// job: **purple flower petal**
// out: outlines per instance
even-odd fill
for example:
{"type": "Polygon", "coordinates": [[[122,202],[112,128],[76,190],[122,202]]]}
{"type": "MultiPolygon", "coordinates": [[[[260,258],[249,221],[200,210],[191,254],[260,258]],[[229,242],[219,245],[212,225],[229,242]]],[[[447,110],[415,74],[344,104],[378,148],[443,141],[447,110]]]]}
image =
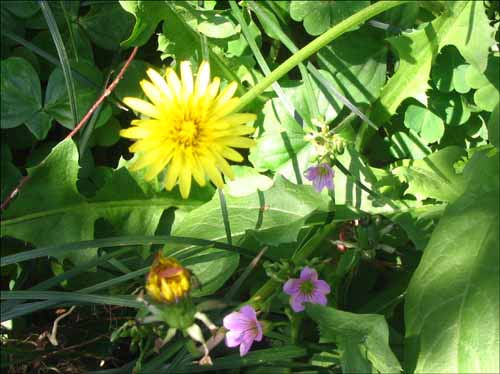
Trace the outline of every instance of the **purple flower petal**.
{"type": "Polygon", "coordinates": [[[256,334],[254,338],[255,341],[261,341],[263,337],[263,331],[261,323],[258,321],[256,321],[256,334]]]}
{"type": "Polygon", "coordinates": [[[308,301],[314,304],[325,305],[327,304],[327,299],[325,295],[319,292],[313,292],[312,296],[311,294],[308,301]]]}
{"type": "Polygon", "coordinates": [[[239,312],[250,322],[252,323],[257,320],[256,314],[254,308],[248,305],[246,305],[242,307],[239,312]]]}
{"type": "Polygon", "coordinates": [[[240,346],[240,355],[241,357],[246,355],[249,351],[253,343],[252,339],[251,341],[243,341],[240,346]]]}
{"type": "Polygon", "coordinates": [[[249,324],[249,321],[247,317],[241,313],[237,312],[234,312],[224,317],[223,321],[223,325],[226,329],[230,330],[234,330],[241,331],[245,330],[247,325],[249,324]]]}
{"type": "Polygon", "coordinates": [[[318,279],[318,275],[315,269],[311,268],[310,268],[306,266],[306,267],[303,268],[300,274],[300,280],[303,281],[308,280],[315,281],[318,279]]]}
{"type": "Polygon", "coordinates": [[[331,291],[331,289],[329,285],[323,280],[318,280],[314,281],[314,286],[315,290],[323,294],[329,294],[331,291]]]}
{"type": "Polygon", "coordinates": [[[224,317],[223,322],[224,327],[229,330],[226,334],[226,345],[229,347],[233,347],[240,346],[240,355],[243,356],[247,354],[252,345],[255,340],[260,341],[263,337],[263,333],[262,326],[258,320],[254,308],[248,305],[246,305],[241,308],[239,312],[234,312],[224,317]]]}
{"type": "Polygon", "coordinates": [[[226,346],[231,348],[240,345],[242,341],[243,334],[242,332],[234,331],[228,331],[225,336],[225,340],[226,346]]]}
{"type": "Polygon", "coordinates": [[[290,304],[293,311],[296,312],[300,312],[304,310],[305,308],[303,304],[304,300],[304,298],[301,298],[295,295],[290,297],[290,304]]]}
{"type": "Polygon", "coordinates": [[[294,278],[290,279],[284,284],[283,289],[284,292],[289,295],[292,295],[298,292],[301,284],[302,283],[300,279],[297,279],[294,278]]]}

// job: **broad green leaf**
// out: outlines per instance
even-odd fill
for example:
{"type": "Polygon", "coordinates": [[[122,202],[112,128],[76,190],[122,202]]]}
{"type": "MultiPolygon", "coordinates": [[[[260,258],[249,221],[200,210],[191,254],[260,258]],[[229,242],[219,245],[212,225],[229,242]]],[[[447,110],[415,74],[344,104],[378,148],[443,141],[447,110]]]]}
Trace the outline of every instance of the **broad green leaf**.
{"type": "Polygon", "coordinates": [[[471,110],[469,105],[464,100],[463,95],[459,95],[455,93],[449,93],[447,94],[436,92],[430,94],[429,107],[443,119],[448,126],[459,126],[465,124],[469,119],[471,115],[471,110]]]}
{"type": "Polygon", "coordinates": [[[207,36],[212,38],[223,39],[228,38],[237,34],[241,31],[241,26],[235,24],[231,19],[224,15],[206,11],[202,13],[202,21],[198,24],[197,28],[199,32],[207,36]]]}
{"type": "Polygon", "coordinates": [[[429,110],[420,106],[410,105],[405,112],[404,123],[407,128],[411,129],[420,134],[421,138],[427,142],[425,143],[431,143],[439,141],[444,134],[444,124],[442,119],[429,110]]]}
{"type": "Polygon", "coordinates": [[[397,158],[410,158],[414,160],[418,160],[424,158],[431,153],[431,149],[427,146],[425,141],[420,136],[410,129],[408,132],[399,131],[393,134],[390,139],[391,146],[390,147],[390,151],[393,156],[397,158]]]}
{"type": "Polygon", "coordinates": [[[141,46],[147,43],[149,39],[154,32],[159,22],[166,17],[166,13],[167,5],[162,1],[129,0],[122,0],[118,2],[124,10],[132,14],[135,18],[135,24],[131,34],[126,40],[122,41],[121,45],[124,49],[133,46],[141,46]]]}
{"type": "Polygon", "coordinates": [[[346,312],[323,306],[307,303],[306,312],[318,325],[322,342],[336,342],[341,352],[340,358],[343,372],[347,373],[360,372],[370,372],[387,373],[398,373],[402,371],[401,365],[389,346],[389,331],[387,323],[382,315],[370,314],[357,314],[346,312]]]}
{"type": "MultiPolygon", "coordinates": [[[[61,68],[55,68],[49,78],[45,94],[44,112],[68,129],[72,129],[75,125],[73,121],[63,75],[61,68]]],[[[80,121],[94,103],[100,94],[100,91],[95,87],[101,87],[103,78],[102,74],[91,61],[81,60],[78,62],[73,62],[71,66],[97,85],[93,85],[79,80],[75,80],[76,97],[78,110],[78,118],[80,121]]],[[[99,114],[98,125],[103,121],[106,122],[112,113],[104,107],[99,114]]]]}
{"type": "MultiPolygon", "coordinates": [[[[278,97],[267,101],[263,108],[264,118],[263,122],[264,132],[257,140],[257,146],[251,149],[249,159],[258,171],[271,170],[282,175],[291,180],[297,180],[297,173],[301,174],[305,171],[314,152],[312,144],[304,138],[306,134],[302,128],[290,114],[278,97]]],[[[303,84],[295,85],[282,87],[286,95],[290,100],[293,106],[298,112],[310,117],[312,116],[306,103],[306,90],[303,84]]],[[[313,83],[314,96],[318,106],[320,116],[327,122],[334,120],[343,105],[333,101],[333,107],[315,83],[313,83]]],[[[331,75],[323,71],[324,77],[330,81],[332,81],[331,75]]],[[[338,87],[335,83],[331,83],[338,87]]]]}
{"type": "Polygon", "coordinates": [[[500,147],[499,143],[500,143],[499,139],[500,121],[500,103],[497,103],[496,107],[495,108],[491,114],[488,123],[488,136],[489,142],[499,149],[500,147]]]}
{"type": "Polygon", "coordinates": [[[407,368],[409,372],[422,373],[492,373],[499,372],[499,285],[499,168],[498,152],[494,157],[489,157],[486,152],[478,152],[471,158],[464,171],[468,184],[463,195],[449,205],[434,232],[408,288],[405,310],[407,368]]]}
{"type": "Polygon", "coordinates": [[[427,244],[435,227],[437,221],[441,216],[446,206],[445,204],[427,204],[425,205],[416,206],[405,211],[397,212],[388,216],[389,219],[402,227],[410,240],[414,243],[416,250],[423,251],[427,244]]]}
{"type": "Polygon", "coordinates": [[[332,74],[333,78],[341,88],[345,96],[352,102],[356,104],[363,103],[372,103],[378,98],[380,91],[386,80],[386,72],[387,48],[383,42],[383,32],[374,32],[373,29],[367,27],[342,36],[329,45],[322,49],[318,54],[319,62],[332,74]]]}
{"type": "Polygon", "coordinates": [[[443,47],[440,53],[437,57],[431,71],[431,77],[437,89],[442,92],[451,92],[453,89],[460,93],[467,93],[471,88],[470,86],[465,80],[464,74],[469,65],[465,63],[464,59],[456,48],[452,45],[443,47]]]}
{"type": "Polygon", "coordinates": [[[474,94],[474,102],[481,110],[492,111],[500,100],[500,96],[499,92],[500,88],[500,79],[499,75],[500,67],[500,56],[496,55],[492,55],[488,60],[488,65],[486,70],[483,74],[473,66],[469,66],[465,74],[465,79],[468,84],[477,90],[474,94]]]}
{"type": "Polygon", "coordinates": [[[16,16],[22,18],[28,18],[32,16],[40,10],[40,8],[36,1],[31,0],[27,0],[21,1],[16,0],[12,1],[8,1],[2,4],[2,7],[4,7],[14,14],[16,16]]]}
{"type": "Polygon", "coordinates": [[[396,37],[390,38],[389,41],[396,50],[400,60],[398,69],[383,89],[381,95],[374,108],[373,117],[376,123],[384,123],[394,114],[402,101],[408,98],[412,97],[427,105],[426,91],[430,88],[428,83],[431,66],[440,49],[447,45],[454,45],[467,62],[480,71],[484,71],[486,67],[489,47],[494,43],[494,30],[489,24],[482,2],[456,1],[448,4],[444,13],[422,29],[396,37]]]}
{"type": "Polygon", "coordinates": [[[195,297],[200,297],[212,294],[220,288],[232,275],[238,267],[240,255],[236,252],[212,248],[208,249],[202,250],[187,258],[182,260],[182,264],[194,273],[197,281],[201,284],[201,288],[193,288],[191,295],[195,297]]]}
{"type": "MultiPolygon", "coordinates": [[[[308,217],[316,210],[328,211],[328,198],[315,192],[311,187],[295,185],[280,176],[275,182],[274,186],[266,191],[252,194],[242,197],[234,197],[226,194],[226,201],[233,242],[238,244],[248,232],[252,232],[261,242],[273,245],[293,242],[297,239],[298,231],[308,217]]],[[[211,201],[190,212],[174,222],[172,235],[183,236],[194,236],[200,238],[221,241],[225,241],[226,237],[218,194],[217,193],[211,201]]]]}
{"type": "Polygon", "coordinates": [[[23,59],[18,57],[12,57],[1,61],[1,128],[11,128],[19,126],[32,118],[42,107],[41,88],[40,81],[38,75],[30,63],[23,59]]]}
{"type": "Polygon", "coordinates": [[[461,194],[464,187],[463,176],[455,173],[454,164],[458,160],[465,155],[465,151],[460,147],[456,146],[451,146],[442,149],[421,160],[405,160],[404,165],[393,169],[393,173],[398,176],[404,181],[408,183],[408,188],[405,192],[414,196],[419,200],[423,200],[427,198],[433,198],[440,201],[449,202],[456,200],[461,194]]]}
{"type": "Polygon", "coordinates": [[[26,125],[33,135],[39,140],[43,140],[47,135],[49,131],[52,126],[52,118],[48,114],[43,111],[38,111],[35,115],[26,122],[26,125]]]}
{"type": "MultiPolygon", "coordinates": [[[[115,235],[150,235],[154,234],[162,213],[166,209],[177,206],[193,207],[200,203],[195,200],[182,200],[177,193],[156,192],[151,189],[142,188],[143,181],[138,181],[123,167],[116,170],[112,176],[94,198],[86,199],[77,191],[76,184],[79,166],[77,148],[71,140],[66,140],[55,147],[50,154],[40,165],[29,169],[30,180],[24,187],[22,192],[10,205],[4,213],[1,223],[1,236],[9,236],[33,243],[36,247],[94,239],[94,223],[99,218],[104,218],[113,226],[115,235]]],[[[94,256],[92,250],[70,258],[75,262],[94,256]]]]}
{"type": "Polygon", "coordinates": [[[333,1],[329,2],[325,1],[292,1],[290,4],[290,15],[293,20],[298,21],[303,21],[304,27],[308,34],[313,35],[319,35],[326,31],[331,27],[337,24],[362,9],[370,5],[370,1],[333,1]]]}
{"type": "Polygon", "coordinates": [[[235,175],[235,179],[231,181],[228,181],[225,187],[225,192],[234,197],[250,195],[258,191],[256,190],[264,191],[270,188],[273,184],[272,179],[264,175],[259,173],[253,168],[245,166],[231,166],[235,175]]]}
{"type": "Polygon", "coordinates": [[[119,48],[122,40],[129,35],[132,30],[134,21],[132,16],[128,14],[117,2],[106,2],[99,4],[93,4],[89,12],[84,16],[79,18],[79,23],[89,36],[92,41],[99,47],[110,50],[115,50],[119,48]]]}

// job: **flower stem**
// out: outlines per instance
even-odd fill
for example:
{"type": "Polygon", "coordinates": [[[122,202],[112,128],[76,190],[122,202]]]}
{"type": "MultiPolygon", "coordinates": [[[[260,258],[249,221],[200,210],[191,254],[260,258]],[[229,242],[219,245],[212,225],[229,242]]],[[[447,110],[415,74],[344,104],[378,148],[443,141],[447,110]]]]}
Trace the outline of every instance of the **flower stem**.
{"type": "Polygon", "coordinates": [[[396,1],[380,1],[363,9],[334,26],[294,54],[274,70],[266,77],[241,97],[240,101],[234,112],[240,111],[242,109],[260,95],[266,89],[303,61],[334,40],[352,28],[385,11],[402,4],[409,0],[398,0],[396,1]]]}

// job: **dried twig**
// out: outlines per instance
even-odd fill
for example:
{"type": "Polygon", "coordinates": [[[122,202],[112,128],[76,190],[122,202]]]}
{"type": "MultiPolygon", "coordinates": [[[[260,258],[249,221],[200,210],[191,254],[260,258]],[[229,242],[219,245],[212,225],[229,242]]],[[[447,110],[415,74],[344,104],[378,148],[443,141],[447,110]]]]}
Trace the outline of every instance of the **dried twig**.
{"type": "MultiPolygon", "coordinates": [[[[125,72],[134,58],[137,52],[138,47],[134,47],[129,57],[124,65],[116,77],[110,85],[106,88],[102,94],[88,111],[79,123],[75,127],[66,137],[64,140],[66,140],[73,137],[85,124],[96,110],[102,103],[106,97],[110,95],[117,85],[122,78],[125,72]]],[[[5,210],[8,205],[12,199],[16,196],[23,187],[30,179],[30,175],[27,175],[22,178],[20,182],[3,202],[0,206],[1,211],[5,210]]]]}

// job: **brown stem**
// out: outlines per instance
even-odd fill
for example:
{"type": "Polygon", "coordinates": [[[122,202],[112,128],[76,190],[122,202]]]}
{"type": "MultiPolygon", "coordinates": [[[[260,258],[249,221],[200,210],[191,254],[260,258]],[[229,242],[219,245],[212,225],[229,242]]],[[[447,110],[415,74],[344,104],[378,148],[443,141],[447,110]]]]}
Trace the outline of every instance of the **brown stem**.
{"type": "MultiPolygon", "coordinates": [[[[66,137],[64,140],[71,138],[82,128],[92,115],[102,103],[107,96],[109,96],[118,84],[127,69],[137,53],[138,47],[134,47],[129,57],[124,65],[116,77],[110,85],[106,88],[102,94],[88,111],[79,123],[75,127],[66,137]]],[[[5,210],[8,205],[12,199],[16,196],[26,183],[30,180],[31,176],[27,175],[22,178],[20,182],[3,202],[0,206],[1,211],[5,210]]]]}

